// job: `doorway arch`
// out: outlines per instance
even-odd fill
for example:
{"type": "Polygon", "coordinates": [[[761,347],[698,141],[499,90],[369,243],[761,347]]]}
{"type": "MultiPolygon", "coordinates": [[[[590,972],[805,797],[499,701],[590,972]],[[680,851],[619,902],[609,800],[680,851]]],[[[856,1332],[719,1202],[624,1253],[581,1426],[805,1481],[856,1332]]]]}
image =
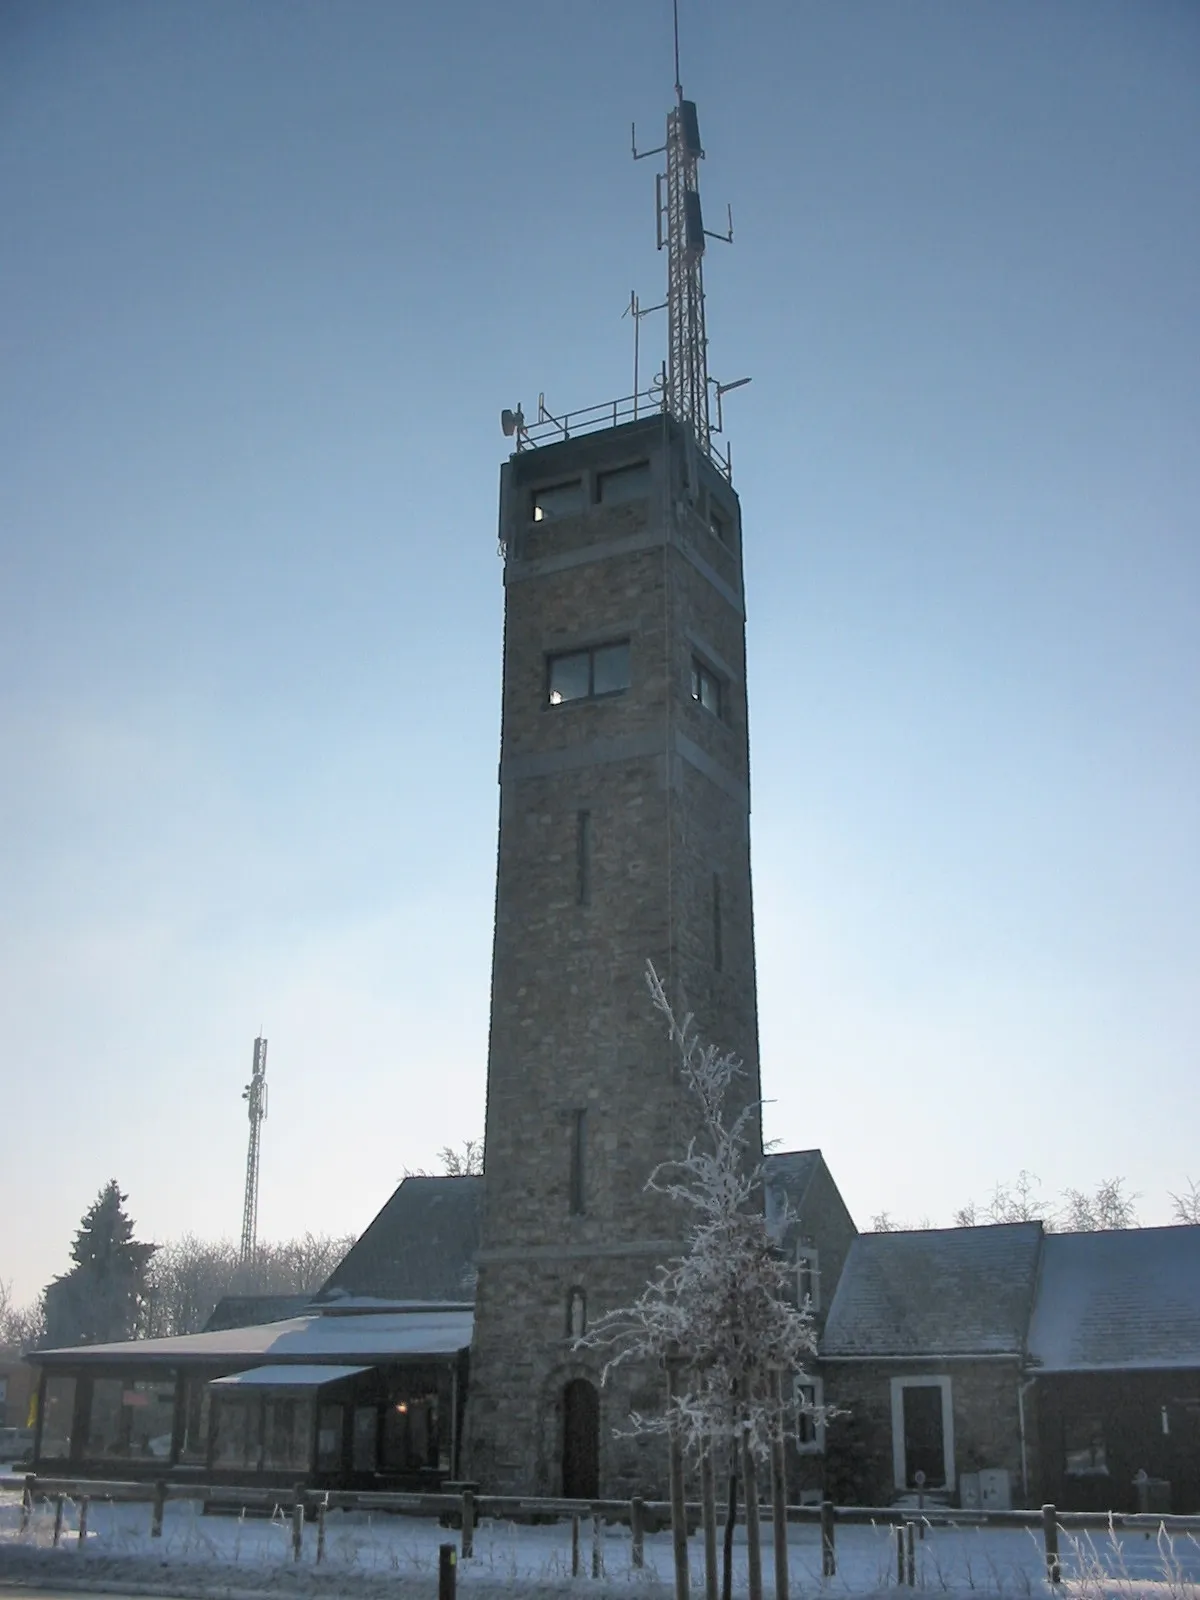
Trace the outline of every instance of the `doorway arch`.
{"type": "Polygon", "coordinates": [[[562,1394],[563,1431],[562,1438],[562,1492],[565,1498],[596,1499],[599,1495],[599,1397],[595,1385],[586,1378],[575,1378],[565,1384],[562,1394]]]}

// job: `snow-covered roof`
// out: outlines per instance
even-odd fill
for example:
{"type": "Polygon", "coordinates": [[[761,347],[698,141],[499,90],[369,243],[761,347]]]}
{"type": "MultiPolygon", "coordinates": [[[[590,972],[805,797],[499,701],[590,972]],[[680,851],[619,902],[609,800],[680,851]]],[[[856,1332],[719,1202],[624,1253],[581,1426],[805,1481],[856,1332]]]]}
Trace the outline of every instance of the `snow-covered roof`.
{"type": "Polygon", "coordinates": [[[314,1299],[315,1303],[461,1302],[474,1300],[474,1258],[479,1247],[484,1183],[483,1177],[415,1176],[405,1178],[314,1299]]]}
{"type": "Polygon", "coordinates": [[[317,1387],[370,1371],[371,1367],[324,1364],[297,1364],[270,1365],[246,1370],[210,1380],[210,1388],[298,1388],[317,1387]]]}
{"type": "Polygon", "coordinates": [[[277,1362],[328,1362],[361,1361],[371,1364],[453,1354],[470,1347],[474,1312],[462,1307],[351,1315],[310,1315],[272,1323],[158,1339],[126,1341],[38,1352],[37,1362],[51,1365],[112,1363],[150,1365],[257,1363],[267,1358],[277,1362]]]}
{"type": "Polygon", "coordinates": [[[1031,1311],[1042,1233],[1040,1222],[953,1229],[860,1234],[852,1243],[820,1342],[822,1357],[899,1357],[1022,1354],[1031,1311]]]}
{"type": "Polygon", "coordinates": [[[1200,1225],[1047,1235],[1044,1245],[1042,1278],[1030,1328],[1029,1353],[1031,1364],[1049,1372],[1162,1368],[1200,1368],[1200,1225]]]}

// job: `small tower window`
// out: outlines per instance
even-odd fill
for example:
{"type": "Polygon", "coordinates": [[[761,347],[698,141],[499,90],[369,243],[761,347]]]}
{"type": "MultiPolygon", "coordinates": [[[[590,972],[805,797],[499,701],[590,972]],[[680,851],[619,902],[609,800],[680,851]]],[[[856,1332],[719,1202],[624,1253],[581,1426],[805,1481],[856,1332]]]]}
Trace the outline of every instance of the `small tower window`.
{"type": "Polygon", "coordinates": [[[572,1215],[583,1215],[586,1208],[585,1182],[587,1109],[579,1109],[572,1112],[571,1123],[570,1172],[569,1179],[569,1210],[572,1215]]]}
{"type": "Polygon", "coordinates": [[[630,686],[630,641],[626,641],[550,656],[547,665],[547,685],[548,703],[553,706],[572,700],[601,697],[623,691],[630,686]]]}
{"type": "Polygon", "coordinates": [[[725,510],[716,504],[710,502],[709,515],[709,527],[711,532],[720,542],[728,547],[732,547],[732,522],[725,510]]]}
{"type": "Polygon", "coordinates": [[[584,485],[581,478],[533,490],[532,498],[532,519],[535,523],[580,513],[585,507],[584,485]]]}
{"type": "Polygon", "coordinates": [[[724,710],[723,685],[721,679],[698,658],[693,657],[691,671],[691,697],[720,720],[723,716],[724,710]]]}
{"type": "Polygon", "coordinates": [[[602,504],[617,504],[648,497],[651,487],[650,462],[644,461],[611,471],[600,473],[597,479],[597,499],[602,504]]]}

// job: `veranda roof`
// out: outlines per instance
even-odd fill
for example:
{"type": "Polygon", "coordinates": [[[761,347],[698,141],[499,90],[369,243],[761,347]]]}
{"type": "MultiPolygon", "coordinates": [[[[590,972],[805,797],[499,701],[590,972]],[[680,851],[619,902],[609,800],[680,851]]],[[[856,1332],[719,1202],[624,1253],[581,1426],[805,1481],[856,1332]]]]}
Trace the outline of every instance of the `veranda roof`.
{"type": "Polygon", "coordinates": [[[101,1366],[260,1365],[265,1363],[332,1364],[364,1363],[370,1365],[452,1356],[469,1348],[473,1325],[473,1310],[461,1307],[344,1315],[308,1315],[276,1322],[173,1337],[71,1347],[37,1352],[37,1362],[46,1366],[101,1366]]]}

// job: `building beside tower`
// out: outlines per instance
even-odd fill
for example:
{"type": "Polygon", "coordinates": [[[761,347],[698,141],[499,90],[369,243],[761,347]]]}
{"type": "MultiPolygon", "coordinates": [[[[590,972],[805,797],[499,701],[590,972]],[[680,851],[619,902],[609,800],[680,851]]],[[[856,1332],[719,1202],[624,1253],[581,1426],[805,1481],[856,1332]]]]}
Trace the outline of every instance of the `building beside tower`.
{"type": "Polygon", "coordinates": [[[656,1165],[683,1152],[693,1128],[674,1053],[642,979],[651,958],[673,1000],[702,1019],[705,1033],[743,1058],[745,1101],[760,1099],[749,837],[749,783],[740,505],[730,483],[684,424],[665,411],[513,455],[502,470],[500,532],[504,552],[505,614],[499,837],[486,1137],[486,1176],[467,1428],[468,1474],[496,1492],[618,1494],[655,1486],[646,1443],[613,1436],[631,1411],[661,1408],[661,1375],[624,1370],[600,1388],[601,1355],[574,1351],[574,1338],[597,1314],[634,1300],[658,1265],[679,1251],[682,1216],[645,1184],[656,1165]]]}

